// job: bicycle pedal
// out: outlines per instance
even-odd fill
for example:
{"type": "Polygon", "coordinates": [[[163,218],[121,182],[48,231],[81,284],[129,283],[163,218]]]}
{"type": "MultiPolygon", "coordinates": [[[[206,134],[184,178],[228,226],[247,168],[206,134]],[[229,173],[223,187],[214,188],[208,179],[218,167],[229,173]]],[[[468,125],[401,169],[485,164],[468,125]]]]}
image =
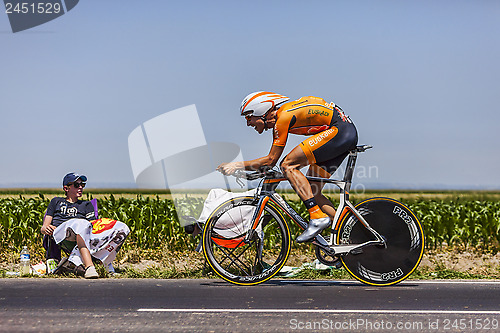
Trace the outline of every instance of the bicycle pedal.
{"type": "Polygon", "coordinates": [[[363,252],[363,250],[361,249],[353,249],[353,250],[349,252],[349,254],[356,255],[362,254],[363,252]]]}

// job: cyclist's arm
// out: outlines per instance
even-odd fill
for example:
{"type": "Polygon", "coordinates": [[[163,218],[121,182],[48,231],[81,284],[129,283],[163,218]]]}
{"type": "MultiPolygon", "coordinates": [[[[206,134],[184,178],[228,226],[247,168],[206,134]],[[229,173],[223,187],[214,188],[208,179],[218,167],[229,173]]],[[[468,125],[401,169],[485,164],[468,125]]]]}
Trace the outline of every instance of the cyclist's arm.
{"type": "Polygon", "coordinates": [[[234,162],[228,163],[224,163],[218,166],[216,169],[226,175],[231,175],[237,170],[245,169],[246,170],[257,170],[261,167],[266,166],[273,167],[278,161],[284,150],[284,146],[280,146],[272,145],[271,149],[268,155],[260,158],[248,161],[234,162]]]}
{"type": "Polygon", "coordinates": [[[273,167],[278,161],[284,150],[286,143],[288,134],[288,130],[291,117],[290,115],[286,115],[278,120],[273,129],[273,144],[268,155],[254,160],[221,164],[217,169],[217,170],[226,175],[232,175],[235,171],[243,169],[252,171],[257,170],[261,167],[266,166],[273,167]]]}
{"type": "Polygon", "coordinates": [[[272,145],[272,146],[268,155],[254,160],[242,162],[245,170],[258,170],[260,167],[267,166],[271,167],[275,166],[278,161],[284,150],[284,146],[280,146],[272,145]]]}

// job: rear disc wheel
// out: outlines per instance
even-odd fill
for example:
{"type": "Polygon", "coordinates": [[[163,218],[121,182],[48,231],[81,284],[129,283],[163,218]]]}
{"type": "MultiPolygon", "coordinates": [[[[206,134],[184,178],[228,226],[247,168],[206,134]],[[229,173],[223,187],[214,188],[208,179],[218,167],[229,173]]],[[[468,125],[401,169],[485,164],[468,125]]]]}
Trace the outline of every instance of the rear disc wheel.
{"type": "MultiPolygon", "coordinates": [[[[395,284],[405,279],[414,271],[421,261],[424,247],[424,237],[421,225],[414,213],[407,207],[398,201],[387,198],[370,198],[355,206],[358,211],[373,229],[377,231],[386,241],[386,246],[367,246],[359,250],[341,257],[343,265],[354,278],[366,284],[382,286],[395,284]]],[[[373,235],[368,231],[351,211],[340,222],[338,237],[340,244],[360,244],[374,239],[373,235]]]]}

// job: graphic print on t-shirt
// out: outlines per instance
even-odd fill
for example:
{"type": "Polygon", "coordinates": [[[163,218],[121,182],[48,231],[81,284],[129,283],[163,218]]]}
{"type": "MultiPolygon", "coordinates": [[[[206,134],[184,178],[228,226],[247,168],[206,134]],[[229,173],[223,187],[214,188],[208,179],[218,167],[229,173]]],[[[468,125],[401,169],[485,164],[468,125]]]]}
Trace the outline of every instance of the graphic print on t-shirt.
{"type": "Polygon", "coordinates": [[[61,213],[64,215],[68,217],[76,217],[78,211],[76,207],[69,207],[68,209],[67,205],[64,205],[64,203],[61,203],[61,213]]]}

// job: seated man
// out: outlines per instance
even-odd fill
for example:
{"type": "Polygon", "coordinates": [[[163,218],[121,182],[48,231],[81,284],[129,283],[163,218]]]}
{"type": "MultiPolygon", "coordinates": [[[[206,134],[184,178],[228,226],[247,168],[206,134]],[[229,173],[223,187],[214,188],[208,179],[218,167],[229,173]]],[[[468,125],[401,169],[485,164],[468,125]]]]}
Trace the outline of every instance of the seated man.
{"type": "Polygon", "coordinates": [[[68,173],[63,180],[63,189],[66,194],[65,198],[57,197],[52,199],[48,207],[41,231],[44,235],[44,246],[49,252],[47,258],[60,259],[60,248],[54,247],[55,244],[60,245],[64,240],[76,241],[77,245],[70,254],[69,259],[76,267],[82,265],[85,269],[84,278],[99,278],[92,261],[92,255],[113,269],[111,263],[130,230],[124,223],[108,219],[96,220],[96,210],[90,201],[83,201],[79,199],[82,195],[87,177],[74,173],[68,173]]]}

